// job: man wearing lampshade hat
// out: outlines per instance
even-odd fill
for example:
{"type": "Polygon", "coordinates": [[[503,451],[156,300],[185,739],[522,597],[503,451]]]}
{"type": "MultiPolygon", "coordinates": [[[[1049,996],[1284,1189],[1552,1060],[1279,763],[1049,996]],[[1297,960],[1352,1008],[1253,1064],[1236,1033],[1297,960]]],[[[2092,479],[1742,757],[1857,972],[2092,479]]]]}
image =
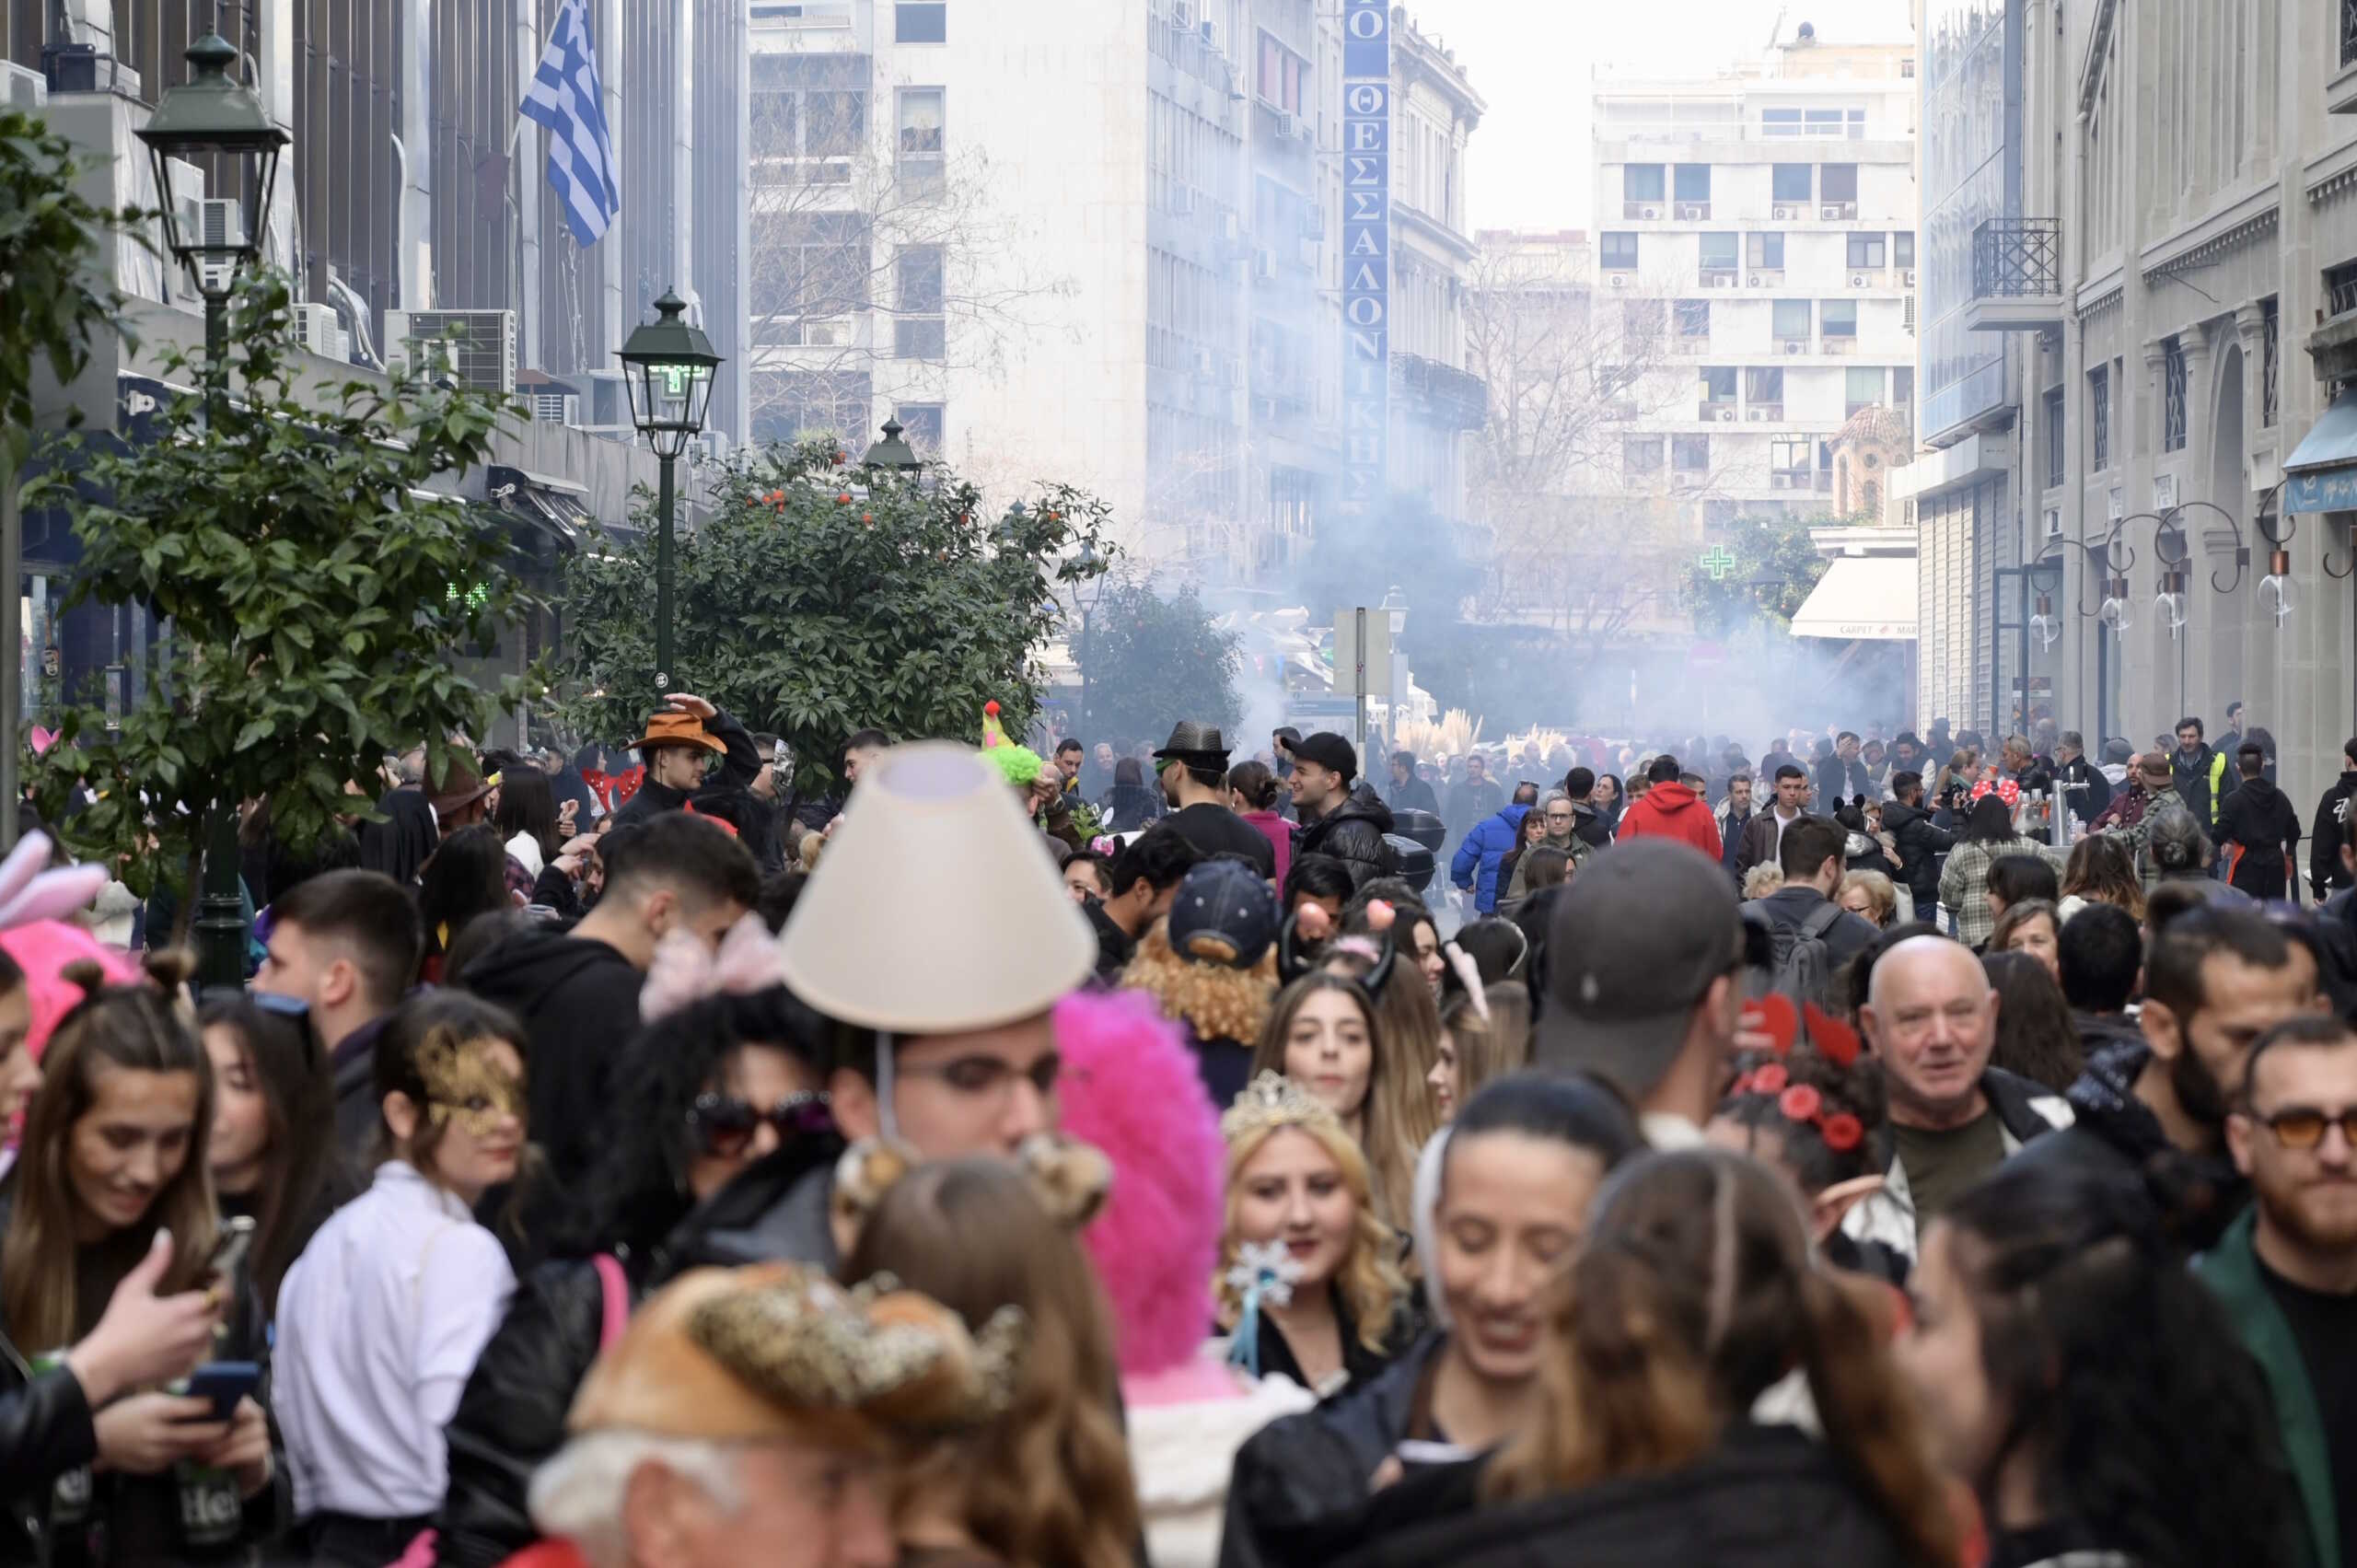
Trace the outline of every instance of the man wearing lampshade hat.
{"type": "MultiPolygon", "coordinates": [[[[924,742],[885,750],[864,772],[818,873],[812,877],[781,936],[785,983],[799,997],[838,1025],[838,1062],[829,1085],[835,1119],[846,1139],[894,1138],[926,1161],[1014,1152],[1026,1137],[1056,1128],[1059,1054],[1051,1009],[1089,978],[1098,951],[1093,930],[1068,896],[1048,849],[997,772],[955,742],[924,742]]],[[[827,1225],[831,1172],[810,1176],[763,1230],[784,1255],[831,1264],[835,1256],[827,1225]]]]}

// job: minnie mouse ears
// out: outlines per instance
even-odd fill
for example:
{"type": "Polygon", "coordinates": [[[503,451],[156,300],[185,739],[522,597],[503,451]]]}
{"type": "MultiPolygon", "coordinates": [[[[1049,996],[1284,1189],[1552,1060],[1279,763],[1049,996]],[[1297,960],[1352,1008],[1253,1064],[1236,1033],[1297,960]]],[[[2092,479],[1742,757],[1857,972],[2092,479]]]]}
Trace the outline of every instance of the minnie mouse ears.
{"type": "Polygon", "coordinates": [[[37,831],[25,836],[0,865],[0,931],[41,921],[58,919],[89,905],[109,880],[103,865],[72,865],[54,871],[47,870],[54,847],[47,835],[37,831]]]}

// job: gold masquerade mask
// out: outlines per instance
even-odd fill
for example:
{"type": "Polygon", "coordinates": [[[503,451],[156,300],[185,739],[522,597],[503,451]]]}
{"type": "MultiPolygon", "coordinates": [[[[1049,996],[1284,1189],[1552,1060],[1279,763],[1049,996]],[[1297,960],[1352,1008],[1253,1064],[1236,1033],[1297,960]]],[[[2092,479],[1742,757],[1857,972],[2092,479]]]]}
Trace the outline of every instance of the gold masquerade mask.
{"type": "Polygon", "coordinates": [[[428,1117],[437,1126],[453,1121],[471,1137],[488,1137],[506,1117],[524,1120],[528,1109],[523,1075],[509,1074],[493,1053],[497,1042],[488,1037],[463,1040],[453,1030],[442,1028],[432,1033],[418,1052],[417,1066],[425,1087],[428,1117]]]}

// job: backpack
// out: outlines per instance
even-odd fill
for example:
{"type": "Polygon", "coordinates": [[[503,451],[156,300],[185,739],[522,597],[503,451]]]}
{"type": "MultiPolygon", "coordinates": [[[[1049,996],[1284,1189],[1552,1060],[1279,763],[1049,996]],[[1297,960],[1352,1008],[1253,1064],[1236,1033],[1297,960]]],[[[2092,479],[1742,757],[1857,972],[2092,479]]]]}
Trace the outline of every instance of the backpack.
{"type": "Polygon", "coordinates": [[[1772,957],[1771,989],[1798,1002],[1824,1002],[1829,993],[1832,977],[1832,961],[1824,936],[1844,914],[1840,907],[1828,900],[1794,925],[1770,921],[1770,935],[1772,957]]]}

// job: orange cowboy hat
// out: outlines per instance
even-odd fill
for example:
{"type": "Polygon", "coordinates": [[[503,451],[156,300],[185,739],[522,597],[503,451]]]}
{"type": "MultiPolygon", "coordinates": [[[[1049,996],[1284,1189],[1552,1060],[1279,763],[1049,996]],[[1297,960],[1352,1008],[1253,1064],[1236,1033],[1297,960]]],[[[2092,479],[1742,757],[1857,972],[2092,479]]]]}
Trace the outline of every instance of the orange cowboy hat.
{"type": "Polygon", "coordinates": [[[726,744],[704,729],[702,720],[692,714],[673,710],[654,714],[648,721],[646,734],[633,744],[633,749],[644,754],[651,749],[667,746],[693,747],[726,754],[726,744]]]}

